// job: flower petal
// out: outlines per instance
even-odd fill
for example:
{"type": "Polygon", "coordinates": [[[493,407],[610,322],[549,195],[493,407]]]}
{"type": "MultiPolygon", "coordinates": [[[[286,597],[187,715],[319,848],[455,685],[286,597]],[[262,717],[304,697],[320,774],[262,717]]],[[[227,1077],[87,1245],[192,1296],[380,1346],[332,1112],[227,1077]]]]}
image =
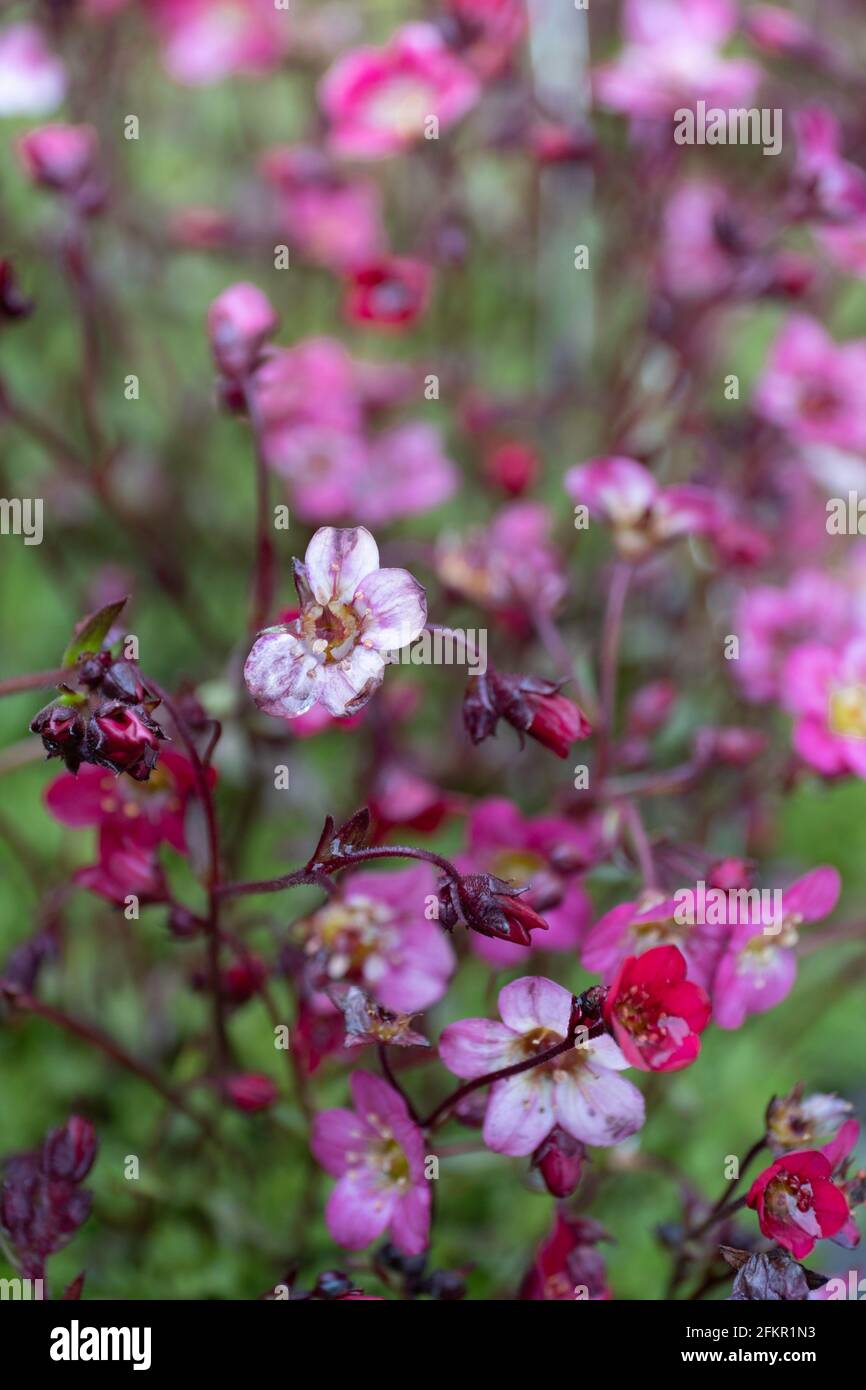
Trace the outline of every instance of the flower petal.
{"type": "Polygon", "coordinates": [[[641,1128],[645,1114],[643,1094],[628,1080],[615,1073],[585,1065],[577,1071],[563,1071],[557,1075],[555,1095],[556,1118],[559,1124],[574,1137],[592,1145],[606,1147],[620,1143],[641,1128]]]}
{"type": "Polygon", "coordinates": [[[350,602],[360,582],[379,568],[379,552],[374,538],[365,527],[343,528],[322,527],[314,534],[306,550],[305,561],[309,582],[318,603],[326,605],[333,599],[350,602]]]}
{"type": "Polygon", "coordinates": [[[425,590],[408,571],[400,569],[379,569],[365,577],[354,595],[354,607],[356,612],[365,616],[363,641],[379,652],[397,651],[417,638],[423,629],[427,619],[427,607],[425,590]]]}
{"type": "Polygon", "coordinates": [[[314,705],[319,697],[321,669],[296,636],[284,628],[263,631],[256,640],[247,658],[244,669],[244,680],[257,706],[265,712],[279,717],[292,718],[304,713],[314,705]]]}
{"type": "Polygon", "coordinates": [[[342,1176],[328,1199],[325,1213],[328,1230],[335,1241],[344,1248],[352,1250],[361,1249],[383,1234],[390,1222],[396,1201],[396,1191],[378,1186],[363,1171],[357,1176],[342,1176]]]}
{"type": "Polygon", "coordinates": [[[495,1083],[492,1088],[483,1126],[484,1141],[492,1150],[514,1156],[524,1156],[532,1152],[546,1136],[554,1124],[552,1082],[549,1076],[532,1070],[495,1083]]]}
{"type": "Polygon", "coordinates": [[[498,999],[500,1015],[504,1023],[515,1032],[521,1034],[528,1033],[539,1027],[548,1028],[563,1037],[567,1035],[572,1006],[572,994],[560,985],[542,977],[523,977],[505,986],[500,992],[498,999]]]}
{"type": "Polygon", "coordinates": [[[345,1108],[337,1108],[319,1113],[315,1116],[311,1141],[311,1149],[318,1163],[332,1176],[342,1177],[351,1165],[348,1154],[357,1154],[371,1138],[371,1132],[356,1113],[345,1108]]]}
{"type": "Polygon", "coordinates": [[[345,717],[354,713],[364,706],[381,683],[384,675],[384,661],[380,654],[358,643],[341,662],[321,667],[320,690],[319,698],[330,714],[336,717],[345,717]]]}
{"type": "Polygon", "coordinates": [[[517,1040],[514,1033],[502,1023],[478,1018],[465,1020],[449,1025],[443,1030],[439,1044],[440,1057],[445,1066],[455,1075],[462,1078],[472,1079],[511,1064],[520,1059],[513,1053],[517,1040]]]}

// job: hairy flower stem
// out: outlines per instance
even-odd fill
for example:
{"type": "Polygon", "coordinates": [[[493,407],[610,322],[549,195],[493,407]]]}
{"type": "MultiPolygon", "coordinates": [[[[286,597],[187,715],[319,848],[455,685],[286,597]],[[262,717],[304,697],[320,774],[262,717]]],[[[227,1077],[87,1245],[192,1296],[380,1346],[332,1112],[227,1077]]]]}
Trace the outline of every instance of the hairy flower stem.
{"type": "Polygon", "coordinates": [[[461,875],[450,861],[432,851],[410,846],[375,846],[357,850],[345,850],[329,859],[326,869],[308,865],[289,874],[275,879],[252,882],[223,884],[218,891],[223,896],[236,896],[279,891],[296,886],[315,884],[323,886],[322,879],[329,882],[329,891],[334,891],[327,875],[369,860],[387,858],[413,858],[431,863],[442,870],[452,881],[459,881],[461,875]]]}
{"type": "Polygon", "coordinates": [[[274,548],[271,533],[271,517],[269,507],[268,472],[262,448],[262,433],[254,397],[248,377],[243,384],[244,401],[253,438],[256,486],[256,520],[254,562],[250,608],[249,630],[251,637],[265,626],[269,616],[274,594],[274,548]]]}
{"type": "Polygon", "coordinates": [[[0,682],[0,697],[43,688],[55,687],[63,680],[69,677],[69,671],[61,669],[27,674],[9,678],[0,682]]]}
{"type": "MultiPolygon", "coordinates": [[[[457,1089],[442,1101],[425,1120],[418,1121],[422,1129],[429,1130],[437,1126],[442,1120],[463,1098],[476,1090],[500,1080],[525,1072],[543,1064],[575,1048],[575,1040],[581,1024],[571,1028],[567,1037],[557,1044],[536,1056],[469,1081],[457,1089]]],[[[584,1032],[584,1037],[592,1038],[599,1036],[607,1030],[603,1022],[584,1032]]]]}
{"type": "Polygon", "coordinates": [[[219,829],[212,789],[207,769],[199,753],[194,737],[184,716],[171,697],[154,681],[145,676],[146,683],[160,699],[171,718],[187,750],[193,769],[197,792],[205,814],[208,844],[208,863],[206,881],[208,896],[208,912],[205,925],[207,940],[208,977],[212,1003],[217,1066],[219,1071],[225,1071],[230,1060],[231,1050],[227,1031],[220,970],[220,927],[219,923],[221,870],[219,829]]]}
{"type": "Polygon", "coordinates": [[[596,770],[596,778],[599,783],[604,778],[609,764],[614,730],[619,652],[625,604],[634,568],[626,562],[618,562],[614,569],[604,614],[601,641],[599,679],[600,695],[600,710],[599,743],[596,770]]]}

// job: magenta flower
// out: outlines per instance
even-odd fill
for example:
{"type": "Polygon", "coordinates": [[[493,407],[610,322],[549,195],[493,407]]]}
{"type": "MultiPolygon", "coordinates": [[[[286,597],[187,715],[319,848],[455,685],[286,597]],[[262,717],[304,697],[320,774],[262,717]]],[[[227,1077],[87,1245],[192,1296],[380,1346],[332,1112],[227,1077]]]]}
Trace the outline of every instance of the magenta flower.
{"type": "Polygon", "coordinates": [[[339,895],[296,925],[296,932],[306,954],[315,962],[318,983],[350,982],[363,985],[386,1009],[409,1013],[429,1007],[443,997],[456,963],[452,946],[436,922],[426,917],[424,912],[436,896],[435,877],[429,865],[420,864],[394,872],[364,872],[350,877],[339,895]]]}
{"type": "Polygon", "coordinates": [[[141,904],[168,901],[168,885],[154,847],[126,835],[113,826],[100,828],[98,839],[98,858],[96,863],[76,870],[74,880],[79,885],[117,905],[123,905],[129,896],[136,896],[141,904]]]}
{"type": "Polygon", "coordinates": [[[744,590],[736,606],[734,629],[740,637],[739,659],[731,664],[734,675],[747,699],[760,702],[784,698],[783,674],[787,657],[798,643],[806,642],[819,629],[824,641],[837,642],[845,637],[851,626],[851,600],[842,584],[832,576],[811,568],[797,571],[784,587],[761,585],[744,590]]]}
{"type": "Polygon", "coordinates": [[[687,978],[686,959],[675,946],[656,946],[640,956],[627,958],[621,965],[607,995],[604,1006],[604,1018],[630,1064],[644,1070],[659,1071],[679,1070],[695,1061],[700,1050],[700,1034],[708,1023],[711,1010],[710,1000],[702,988],[687,978]]]}
{"type": "Polygon", "coordinates": [[[807,764],[826,776],[838,776],[850,773],[866,778],[866,639],[857,636],[840,649],[806,642],[791,652],[785,665],[781,682],[781,703],[794,717],[793,744],[796,751],[807,764]]]}
{"type": "Polygon", "coordinates": [[[302,614],[295,622],[263,630],[257,639],[244,665],[244,679],[257,705],[267,713],[280,717],[293,718],[320,702],[335,716],[351,715],[364,706],[382,682],[387,656],[418,637],[427,621],[425,591],[406,570],[380,568],[378,546],[369,531],[360,527],[346,529],[320,528],[309,543],[303,565],[296,562],[296,578],[302,614]]]}
{"type": "Polygon", "coordinates": [[[810,205],[818,216],[841,222],[863,217],[866,212],[866,173],[857,166],[843,159],[840,152],[841,134],[839,123],[831,111],[824,106],[810,106],[794,113],[793,122],[797,145],[794,175],[810,205]]]}
{"type": "Polygon", "coordinates": [[[618,905],[599,918],[586,935],[580,956],[585,970],[600,974],[606,982],[612,981],[621,965],[628,957],[636,956],[661,945],[676,946],[687,963],[689,979],[708,989],[723,947],[726,934],[723,927],[683,921],[675,898],[666,898],[660,893],[647,892],[638,900],[618,905]]]}
{"type": "Polygon", "coordinates": [[[67,77],[63,63],[50,52],[38,27],[27,23],[11,25],[0,32],[0,116],[38,117],[50,114],[62,103],[67,89],[67,77]]]}
{"type": "Polygon", "coordinates": [[[217,5],[211,0],[151,0],[148,9],[162,39],[164,65],[170,76],[182,84],[191,86],[210,85],[234,74],[255,75],[265,73],[277,66],[289,43],[288,15],[285,10],[277,9],[272,0],[221,0],[217,5]]]}
{"type": "Polygon", "coordinates": [[[808,1257],[818,1240],[828,1238],[849,1249],[859,1244],[859,1232],[852,1216],[844,1184],[835,1180],[857,1141],[860,1129],[856,1121],[848,1120],[830,1143],[819,1150],[805,1150],[780,1156],[754,1180],[747,1197],[747,1204],[757,1211],[761,1232],[789,1251],[798,1260],[808,1257]]]}
{"type": "Polygon", "coordinates": [[[494,614],[510,627],[521,633],[530,628],[530,615],[538,612],[552,613],[563,597],[566,587],[561,558],[551,539],[553,525],[550,510],[540,502],[523,500],[506,505],[488,526],[463,536],[443,535],[437,549],[437,570],[443,584],[494,614]]]}
{"type": "Polygon", "coordinates": [[[693,105],[698,98],[706,101],[707,107],[718,106],[725,108],[749,105],[759,80],[760,68],[751,60],[725,57],[720,50],[733,35],[737,22],[737,6],[731,0],[625,0],[623,27],[626,44],[616,58],[595,70],[593,88],[599,104],[632,117],[667,117],[677,108],[693,105]]]}
{"type": "Polygon", "coordinates": [[[403,1255],[419,1255],[426,1249],[429,1239],[431,1191],[424,1174],[425,1144],[422,1132],[410,1118],[405,1101],[383,1079],[361,1070],[352,1074],[350,1082],[354,1111],[343,1109],[326,1110],[315,1117],[311,1148],[319,1164],[338,1181],[328,1200],[325,1213],[328,1229],[336,1242],[349,1250],[361,1249],[387,1231],[391,1241],[403,1255]]]}
{"type": "Polygon", "coordinates": [[[405,257],[384,256],[354,267],[350,270],[343,311],[350,322],[384,330],[403,330],[409,328],[425,313],[430,300],[433,276],[430,266],[424,261],[405,257]]]}
{"type": "Polygon", "coordinates": [[[783,1000],[793,988],[797,969],[796,946],[799,926],[820,920],[833,911],[839,898],[841,883],[838,871],[830,866],[821,866],[811,871],[783,890],[781,921],[764,922],[759,904],[747,910],[748,920],[732,926],[724,952],[719,962],[712,985],[713,1019],[723,1029],[739,1028],[749,1014],[766,1012],[783,1000]]]}
{"type": "Polygon", "coordinates": [[[98,138],[95,129],[89,125],[52,124],[39,127],[21,137],[17,145],[17,152],[23,168],[32,181],[46,188],[71,196],[78,194],[94,174],[98,148],[98,138]]]}
{"type": "MultiPolygon", "coordinates": [[[[537,1148],[557,1124],[574,1138],[595,1146],[613,1146],[639,1130],[644,1120],[644,1098],[633,1084],[617,1074],[629,1065],[612,1037],[606,1035],[593,1039],[538,1066],[492,1084],[483,1126],[484,1141],[492,1150],[515,1156],[527,1155],[537,1148]]],[[[502,988],[499,995],[500,1024],[476,1017],[447,1026],[440,1039],[440,1056],[446,1067],[460,1078],[473,1079],[539,1055],[567,1038],[573,997],[565,988],[545,978],[523,977],[502,988]]]]}
{"type": "Polygon", "coordinates": [[[323,78],[319,90],[320,104],[331,125],[330,142],[335,154],[358,158],[378,158],[400,152],[424,137],[427,121],[435,116],[439,133],[459,120],[476,102],[480,89],[475,75],[447,47],[437,29],[426,23],[407,24],[397,31],[383,49],[361,48],[340,57],[323,78]]]}
{"type": "Polygon", "coordinates": [[[610,456],[593,459],[568,470],[565,476],[565,488],[571,498],[589,509],[590,519],[597,516],[611,524],[618,549],[625,558],[634,560],[642,558],[658,546],[682,536],[705,533],[711,530],[717,518],[717,508],[710,492],[704,488],[692,485],[661,487],[645,467],[631,458],[610,456]]]}
{"type": "MultiPolygon", "coordinates": [[[[490,798],[474,805],[468,823],[468,848],[458,867],[469,873],[486,872],[519,888],[530,885],[523,899],[543,914],[549,930],[535,939],[538,950],[573,951],[579,944],[591,921],[591,904],[576,872],[592,862],[597,851],[596,835],[570,821],[553,817],[525,818],[517,807],[506,798],[490,798]]],[[[497,966],[512,965],[516,956],[512,943],[471,933],[470,942],[475,952],[497,966]]]]}
{"type": "Polygon", "coordinates": [[[863,400],[862,384],[866,363],[866,341],[860,340],[838,345],[818,322],[804,315],[794,315],[783,327],[772,348],[756,391],[755,407],[762,416],[786,432],[793,442],[801,445],[828,444],[844,450],[866,450],[866,407],[863,400]]]}
{"type": "MultiPolygon", "coordinates": [[[[187,852],[184,824],[187,803],[195,788],[195,779],[192,766],[187,758],[169,748],[162,750],[159,765],[152,771],[148,782],[130,781],[100,767],[84,764],[76,774],[64,773],[46,789],[45,803],[51,815],[62,824],[76,828],[93,826],[114,831],[120,836],[147,848],[168,842],[180,855],[187,852]]],[[[209,777],[212,784],[215,779],[214,770],[210,768],[209,777]]]]}
{"type": "Polygon", "coordinates": [[[329,159],[313,146],[275,147],[266,152],[260,163],[261,174],[275,192],[277,219],[289,242],[311,261],[337,271],[343,271],[373,259],[384,251],[386,242],[382,224],[380,192],[376,184],[366,179],[348,178],[337,170],[329,159]]]}

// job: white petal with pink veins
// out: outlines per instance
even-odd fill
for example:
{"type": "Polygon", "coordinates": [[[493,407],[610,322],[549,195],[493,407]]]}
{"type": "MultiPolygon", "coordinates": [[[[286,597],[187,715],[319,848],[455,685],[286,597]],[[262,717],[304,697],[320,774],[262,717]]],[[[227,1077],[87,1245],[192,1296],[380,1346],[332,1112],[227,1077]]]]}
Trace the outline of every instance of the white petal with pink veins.
{"type": "Polygon", "coordinates": [[[305,561],[309,582],[318,603],[324,606],[334,599],[349,604],[362,580],[379,568],[379,552],[374,538],[365,527],[342,528],[322,527],[314,534],[306,550],[305,561]]]}
{"type": "Polygon", "coordinates": [[[549,1076],[536,1070],[531,1071],[497,1082],[492,1088],[483,1126],[483,1136],[486,1144],[495,1151],[515,1156],[523,1156],[531,1153],[546,1136],[554,1124],[553,1085],[549,1076]]]}
{"type": "Polygon", "coordinates": [[[567,1035],[572,1005],[572,996],[570,992],[554,982],[542,977],[522,977],[506,986],[500,991],[498,1003],[501,1018],[508,1027],[520,1034],[530,1033],[539,1027],[549,1029],[563,1037],[567,1035]]]}
{"type": "Polygon", "coordinates": [[[363,641],[379,652],[396,651],[416,639],[423,629],[427,618],[426,590],[407,571],[400,569],[381,569],[367,575],[356,592],[353,605],[357,614],[365,616],[363,641]]]}
{"type": "Polygon", "coordinates": [[[305,713],[318,699],[322,675],[321,668],[296,636],[282,628],[262,632],[255,642],[247,658],[244,669],[244,679],[258,707],[268,714],[289,718],[305,713]]]}
{"type": "Polygon", "coordinates": [[[576,1071],[564,1071],[557,1074],[555,1096],[556,1120],[568,1133],[588,1144],[604,1147],[619,1143],[640,1129],[644,1121],[645,1108],[642,1094],[630,1081],[612,1072],[601,1071],[594,1073],[587,1065],[576,1071]]]}
{"type": "Polygon", "coordinates": [[[382,682],[385,667],[383,659],[378,653],[359,644],[341,661],[322,667],[318,696],[330,714],[336,717],[343,717],[353,714],[363,706],[382,682]]]}

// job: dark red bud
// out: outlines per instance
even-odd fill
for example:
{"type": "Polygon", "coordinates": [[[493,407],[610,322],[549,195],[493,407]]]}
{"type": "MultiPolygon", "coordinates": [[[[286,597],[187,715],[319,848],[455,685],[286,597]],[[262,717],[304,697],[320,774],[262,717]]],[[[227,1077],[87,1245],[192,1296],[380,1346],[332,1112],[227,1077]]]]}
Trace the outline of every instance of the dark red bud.
{"type": "Polygon", "coordinates": [[[550,1194],[557,1198],[565,1198],[573,1193],[579,1182],[586,1151],[584,1145],[556,1125],[549,1135],[535,1151],[532,1157],[532,1166],[538,1169],[550,1194]]]}

